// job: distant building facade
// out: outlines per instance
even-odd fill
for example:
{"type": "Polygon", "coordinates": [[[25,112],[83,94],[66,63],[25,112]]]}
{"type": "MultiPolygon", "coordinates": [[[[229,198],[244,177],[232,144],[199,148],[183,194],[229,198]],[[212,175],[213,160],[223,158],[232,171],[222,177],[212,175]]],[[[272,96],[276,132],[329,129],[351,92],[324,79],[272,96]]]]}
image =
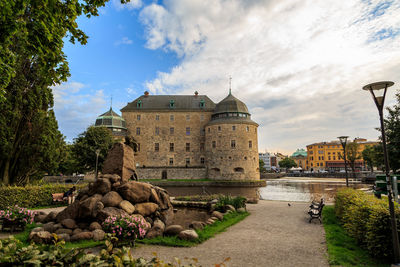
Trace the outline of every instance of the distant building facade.
{"type": "MultiPolygon", "coordinates": [[[[321,142],[307,145],[307,160],[306,169],[310,171],[317,171],[324,170],[334,172],[344,170],[345,166],[344,161],[342,158],[343,152],[342,144],[338,141],[332,141],[330,142],[321,142]]],[[[378,144],[380,142],[374,141],[367,141],[367,139],[361,138],[356,138],[352,141],[358,144],[358,152],[360,153],[368,146],[373,146],[378,144]]],[[[363,159],[358,159],[360,160],[356,160],[355,165],[356,170],[362,170],[366,167],[363,159]]],[[[348,141],[349,144],[351,141],[348,141]]]]}
{"type": "Polygon", "coordinates": [[[291,156],[292,159],[296,162],[297,166],[298,167],[302,168],[304,170],[308,169],[307,168],[307,151],[306,151],[303,149],[297,149],[291,156]]]}
{"type": "Polygon", "coordinates": [[[264,163],[264,167],[266,171],[270,171],[271,169],[271,153],[267,152],[263,153],[259,153],[259,158],[261,161],[262,159],[264,163]]]}
{"type": "Polygon", "coordinates": [[[121,111],[131,136],[136,140],[138,147],[135,157],[139,177],[162,179],[175,178],[188,179],[209,178],[215,180],[259,180],[259,163],[257,133],[258,124],[251,120],[251,116],[245,104],[230,93],[225,99],[216,104],[206,95],[200,95],[196,92],[192,95],[151,95],[146,91],[142,96],[127,104],[121,111]]]}

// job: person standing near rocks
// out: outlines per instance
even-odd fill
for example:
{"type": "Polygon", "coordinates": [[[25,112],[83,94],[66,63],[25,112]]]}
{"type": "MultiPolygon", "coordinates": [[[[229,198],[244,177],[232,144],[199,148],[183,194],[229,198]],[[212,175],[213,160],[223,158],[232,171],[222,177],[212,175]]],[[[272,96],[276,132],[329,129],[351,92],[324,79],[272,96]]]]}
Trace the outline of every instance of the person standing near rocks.
{"type": "Polygon", "coordinates": [[[76,187],[74,186],[71,188],[66,192],[65,192],[63,197],[66,198],[67,198],[68,202],[69,205],[73,203],[75,198],[75,195],[74,194],[76,190],[76,187]]]}

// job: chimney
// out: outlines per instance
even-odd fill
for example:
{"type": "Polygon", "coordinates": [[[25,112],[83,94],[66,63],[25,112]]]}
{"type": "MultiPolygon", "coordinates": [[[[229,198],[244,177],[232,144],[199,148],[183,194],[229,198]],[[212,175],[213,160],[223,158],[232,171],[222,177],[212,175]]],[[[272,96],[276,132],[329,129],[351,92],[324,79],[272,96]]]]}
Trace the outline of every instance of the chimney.
{"type": "Polygon", "coordinates": [[[198,91],[195,91],[194,93],[197,98],[198,95],[198,91]]]}
{"type": "Polygon", "coordinates": [[[149,92],[147,91],[146,92],[145,90],[144,95],[146,98],[149,94],[149,92]]]}

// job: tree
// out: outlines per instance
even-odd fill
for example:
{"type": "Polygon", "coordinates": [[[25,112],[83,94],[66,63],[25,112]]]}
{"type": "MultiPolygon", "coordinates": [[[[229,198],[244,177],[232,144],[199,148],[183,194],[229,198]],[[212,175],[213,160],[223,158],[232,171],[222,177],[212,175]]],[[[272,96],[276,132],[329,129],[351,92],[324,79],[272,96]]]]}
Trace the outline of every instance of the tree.
{"type": "Polygon", "coordinates": [[[65,82],[70,74],[66,55],[63,53],[64,38],[68,37],[73,44],[76,40],[82,44],[86,44],[88,37],[78,27],[76,20],[82,14],[89,17],[98,15],[98,8],[104,5],[107,0],[83,0],[55,1],[15,0],[11,1],[0,1],[0,164],[0,181],[5,184],[25,183],[30,175],[38,175],[50,166],[54,167],[53,163],[45,161],[58,157],[63,149],[62,135],[58,130],[57,122],[52,110],[53,104],[53,98],[51,86],[65,82]]]}
{"type": "Polygon", "coordinates": [[[364,150],[362,152],[362,157],[364,161],[365,161],[369,168],[370,168],[371,172],[373,172],[373,167],[375,166],[374,162],[375,154],[374,147],[372,146],[366,146],[364,150]]]}
{"type": "Polygon", "coordinates": [[[113,138],[110,131],[105,127],[100,127],[90,126],[87,130],[79,135],[74,141],[72,148],[73,157],[74,157],[77,163],[76,167],[78,172],[86,172],[95,170],[96,162],[96,150],[99,149],[100,151],[98,158],[98,170],[102,170],[101,169],[108,153],[114,142],[113,138]]]}
{"type": "Polygon", "coordinates": [[[353,142],[346,144],[346,160],[348,161],[353,173],[353,174],[354,179],[356,177],[355,172],[355,164],[357,160],[361,159],[361,155],[359,151],[359,147],[358,143],[354,142],[353,142]]]}
{"type": "Polygon", "coordinates": [[[289,168],[296,167],[297,167],[297,165],[295,161],[292,159],[287,157],[285,158],[278,163],[281,168],[286,168],[286,172],[289,168]]]}
{"type": "Polygon", "coordinates": [[[392,107],[387,107],[388,115],[384,120],[385,132],[386,130],[387,147],[390,165],[391,169],[395,172],[400,169],[400,90],[396,94],[397,104],[392,107]]]}
{"type": "Polygon", "coordinates": [[[266,170],[264,166],[265,166],[265,164],[263,160],[261,159],[259,159],[259,168],[260,172],[265,172],[266,170]]]}

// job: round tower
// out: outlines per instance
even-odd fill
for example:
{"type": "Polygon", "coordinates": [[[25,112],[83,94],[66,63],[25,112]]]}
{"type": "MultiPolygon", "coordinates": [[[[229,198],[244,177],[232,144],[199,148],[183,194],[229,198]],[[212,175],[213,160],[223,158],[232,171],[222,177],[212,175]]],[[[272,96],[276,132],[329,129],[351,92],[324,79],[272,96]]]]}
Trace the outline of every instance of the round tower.
{"type": "Polygon", "coordinates": [[[251,116],[245,104],[230,93],[227,97],[217,104],[210,121],[206,126],[206,164],[209,178],[215,180],[260,180],[257,131],[258,124],[251,120],[251,116]]]}
{"type": "Polygon", "coordinates": [[[127,131],[125,119],[113,111],[111,107],[110,106],[110,110],[102,114],[96,119],[95,126],[98,127],[103,126],[108,128],[111,132],[114,137],[123,137],[127,135],[127,131]]]}

